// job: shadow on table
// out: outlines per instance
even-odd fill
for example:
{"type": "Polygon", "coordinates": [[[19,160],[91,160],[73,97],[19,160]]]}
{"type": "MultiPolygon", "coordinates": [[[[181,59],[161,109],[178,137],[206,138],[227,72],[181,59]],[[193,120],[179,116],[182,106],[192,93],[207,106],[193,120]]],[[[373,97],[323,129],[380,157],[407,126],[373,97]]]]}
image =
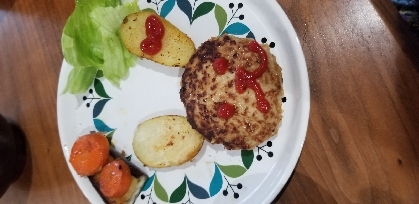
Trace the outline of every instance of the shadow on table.
{"type": "Polygon", "coordinates": [[[3,18],[13,5],[14,4],[16,0],[1,0],[0,3],[0,22],[1,22],[3,18]]]}
{"type": "Polygon", "coordinates": [[[409,27],[408,23],[401,17],[396,8],[390,1],[386,2],[379,0],[370,0],[370,1],[392,34],[395,39],[403,50],[405,54],[414,65],[417,71],[419,71],[419,42],[409,27]]]}

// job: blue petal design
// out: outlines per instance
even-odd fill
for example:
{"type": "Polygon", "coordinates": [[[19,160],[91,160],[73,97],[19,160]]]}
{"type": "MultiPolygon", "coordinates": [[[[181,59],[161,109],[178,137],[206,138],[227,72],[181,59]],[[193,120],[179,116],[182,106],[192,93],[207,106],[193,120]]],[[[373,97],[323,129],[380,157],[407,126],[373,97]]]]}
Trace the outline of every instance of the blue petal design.
{"type": "Polygon", "coordinates": [[[242,35],[248,33],[250,30],[247,26],[242,23],[237,22],[228,26],[222,33],[222,34],[227,33],[233,35],[242,35]]]}
{"type": "Polygon", "coordinates": [[[187,182],[189,190],[192,194],[195,197],[199,199],[206,199],[210,197],[207,191],[203,188],[192,182],[186,177],[187,178],[187,182]]]}
{"type": "Polygon", "coordinates": [[[96,118],[102,111],[105,105],[110,99],[105,99],[98,101],[95,105],[93,111],[93,118],[96,118]]]}
{"type": "Polygon", "coordinates": [[[149,177],[145,183],[142,189],[142,191],[146,191],[150,188],[154,181],[155,175],[155,174],[154,172],[153,176],[149,177]]]}
{"type": "Polygon", "coordinates": [[[166,1],[163,5],[161,9],[160,16],[164,18],[171,12],[174,7],[176,3],[176,0],[170,0],[166,1]]]}
{"type": "Polygon", "coordinates": [[[94,124],[96,128],[99,132],[110,132],[114,130],[114,129],[111,128],[105,124],[102,120],[96,118],[92,119],[94,120],[94,124]]]}
{"type": "Polygon", "coordinates": [[[251,38],[255,40],[256,39],[252,31],[251,31],[247,34],[246,38],[251,38]]]}
{"type": "Polygon", "coordinates": [[[210,195],[211,197],[215,195],[221,190],[223,182],[222,176],[220,170],[216,164],[214,162],[215,170],[214,175],[211,181],[209,191],[210,191],[210,195]]]}
{"type": "Polygon", "coordinates": [[[191,23],[192,15],[192,7],[189,1],[187,0],[177,0],[177,4],[181,11],[186,14],[188,18],[190,23],[191,23]]]}

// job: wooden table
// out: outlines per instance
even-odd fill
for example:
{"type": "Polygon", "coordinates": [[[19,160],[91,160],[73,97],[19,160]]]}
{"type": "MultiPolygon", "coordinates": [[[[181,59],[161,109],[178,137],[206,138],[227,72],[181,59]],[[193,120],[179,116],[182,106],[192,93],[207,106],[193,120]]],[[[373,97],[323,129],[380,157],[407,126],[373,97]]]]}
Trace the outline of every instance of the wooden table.
{"type": "MultiPolygon", "coordinates": [[[[278,0],[293,24],[300,39],[307,63],[311,93],[311,111],[306,141],[298,164],[286,187],[277,197],[275,203],[419,203],[419,45],[408,30],[407,26],[389,0],[278,0]]],[[[65,162],[58,135],[56,111],[56,98],[58,78],[63,57],[60,46],[61,33],[66,20],[74,8],[73,0],[1,0],[0,8],[0,113],[19,123],[26,134],[30,152],[28,162],[23,174],[9,189],[1,199],[0,203],[88,203],[74,181],[65,162]]]]}

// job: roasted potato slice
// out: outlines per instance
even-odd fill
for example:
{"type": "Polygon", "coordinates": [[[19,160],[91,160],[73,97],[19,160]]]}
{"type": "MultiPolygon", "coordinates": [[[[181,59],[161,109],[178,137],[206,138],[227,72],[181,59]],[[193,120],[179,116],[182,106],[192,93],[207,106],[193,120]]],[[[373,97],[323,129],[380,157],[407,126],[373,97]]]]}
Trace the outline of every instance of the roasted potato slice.
{"type": "Polygon", "coordinates": [[[162,116],[150,119],[138,125],[134,136],[133,145],[134,152],[138,159],[145,165],[151,167],[158,168],[174,166],[178,166],[189,161],[197,155],[203,144],[204,139],[197,131],[193,129],[186,119],[186,117],[180,116],[168,116],[162,116]]]}
{"type": "Polygon", "coordinates": [[[192,40],[184,33],[168,21],[151,11],[142,11],[126,16],[120,28],[120,36],[124,45],[128,51],[142,58],[150,59],[151,60],[164,65],[176,67],[184,67],[188,62],[190,58],[195,51],[195,46],[192,40]],[[140,45],[143,40],[147,38],[145,25],[146,19],[151,15],[155,15],[164,24],[165,32],[162,41],[162,48],[156,55],[149,55],[142,52],[140,45]]]}

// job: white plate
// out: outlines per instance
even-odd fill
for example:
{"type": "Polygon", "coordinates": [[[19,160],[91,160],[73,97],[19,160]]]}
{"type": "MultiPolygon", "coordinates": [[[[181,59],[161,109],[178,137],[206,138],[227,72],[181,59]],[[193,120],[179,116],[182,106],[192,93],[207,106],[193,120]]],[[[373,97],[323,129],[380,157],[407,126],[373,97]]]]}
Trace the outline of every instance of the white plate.
{"type": "MultiPolygon", "coordinates": [[[[168,202],[197,203],[269,203],[276,197],[289,178],[300,155],[306,134],[309,112],[309,90],[307,70],[302,50],[295,32],[288,18],[275,0],[246,0],[236,1],[212,0],[207,6],[215,5],[220,13],[224,10],[227,17],[225,28],[230,32],[236,32],[236,36],[253,36],[260,43],[264,37],[267,44],[276,43],[272,51],[283,70],[284,88],[287,101],[283,104],[284,115],[278,134],[252,151],[227,151],[220,145],[212,145],[206,142],[198,155],[190,162],[178,167],[159,169],[151,169],[143,166],[135,156],[131,145],[135,128],[141,122],[156,116],[170,114],[187,115],[179,98],[180,80],[183,69],[162,66],[146,60],[138,60],[136,67],[131,69],[128,77],[121,82],[121,88],[116,88],[104,79],[98,79],[109,98],[97,87],[91,86],[91,91],[81,95],[60,94],[65,86],[68,75],[72,67],[64,61],[59,80],[57,105],[59,132],[64,154],[67,162],[72,145],[78,136],[92,131],[103,130],[113,133],[113,142],[118,150],[124,150],[128,155],[132,155],[132,161],[151,177],[135,203],[164,203],[168,202]]],[[[214,10],[197,18],[191,23],[190,18],[204,1],[187,0],[145,1],[139,1],[140,9],[150,8],[162,15],[191,37],[197,46],[209,38],[221,34],[214,10]]],[[[69,168],[81,190],[92,203],[102,203],[101,199],[88,180],[77,175],[69,163],[69,168]]]]}

